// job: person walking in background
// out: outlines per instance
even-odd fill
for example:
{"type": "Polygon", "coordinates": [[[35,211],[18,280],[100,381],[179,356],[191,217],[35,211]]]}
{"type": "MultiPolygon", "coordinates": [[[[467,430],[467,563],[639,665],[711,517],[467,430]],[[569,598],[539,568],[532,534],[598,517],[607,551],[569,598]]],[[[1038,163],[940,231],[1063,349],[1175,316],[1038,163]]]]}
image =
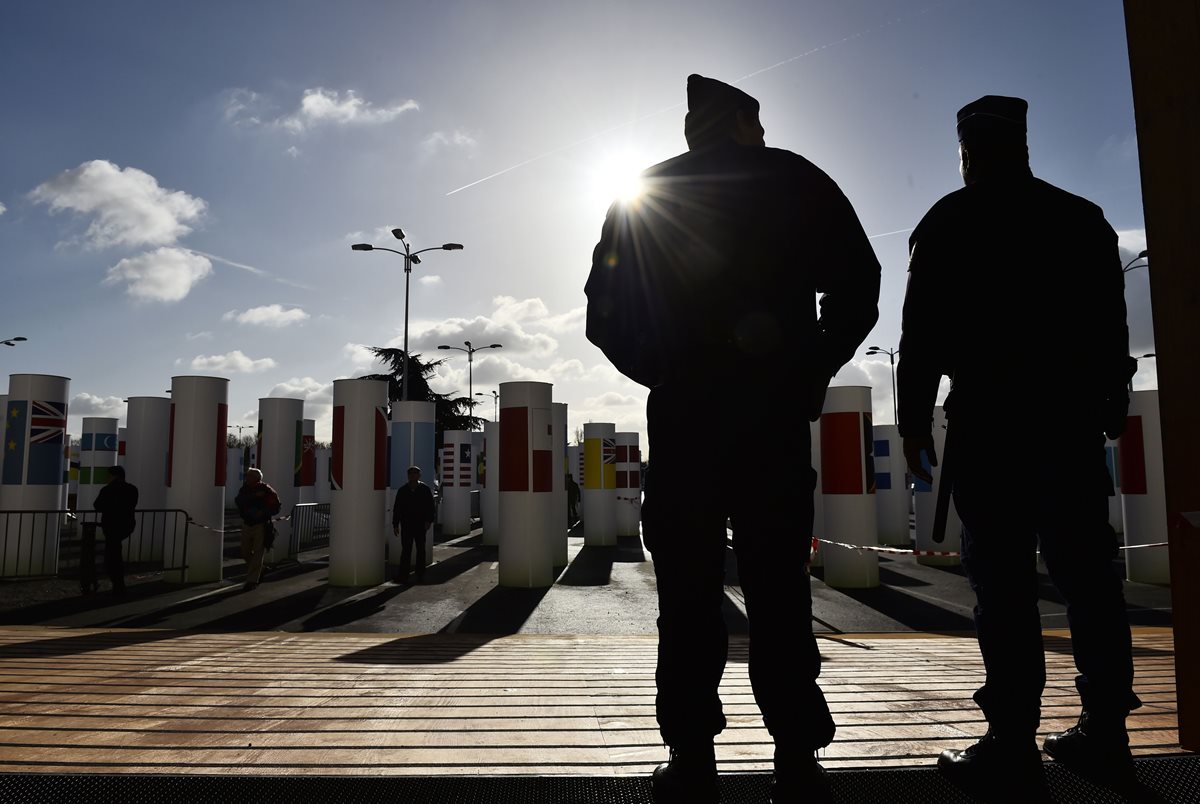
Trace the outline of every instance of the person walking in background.
{"type": "MultiPolygon", "coordinates": [[[[854,353],[876,321],[881,267],[850,203],[829,175],[795,153],[765,146],[758,101],[731,85],[695,74],[687,79],[686,152],[644,171],[642,196],[610,207],[587,279],[587,336],[624,375],[651,389],[647,404],[648,446],[653,449],[655,472],[646,472],[642,519],[645,544],[652,555],[659,599],[656,715],[670,759],[653,772],[655,802],[702,804],[720,799],[713,738],[727,725],[718,691],[727,656],[729,639],[722,614],[728,519],[732,521],[734,546],[750,629],[750,683],[775,747],[772,802],[827,801],[829,785],[814,753],[831,742],[836,728],[817,680],[822,662],[811,629],[810,579],[804,570],[811,544],[815,474],[807,460],[765,474],[763,494],[752,499],[741,493],[697,494],[693,479],[698,466],[748,466],[761,459],[760,409],[751,392],[735,385],[735,377],[777,376],[782,370],[799,380],[808,417],[817,420],[830,378],[854,353]],[[821,293],[819,317],[813,301],[821,293]]],[[[810,454],[809,426],[788,428],[786,451],[810,454]]]]}
{"type": "Polygon", "coordinates": [[[396,490],[392,511],[393,531],[401,538],[401,553],[397,580],[401,583],[407,583],[412,564],[414,547],[416,552],[416,576],[419,583],[424,577],[425,567],[426,535],[436,518],[433,494],[429,486],[420,480],[421,469],[414,465],[407,469],[407,483],[396,490]]]}
{"type": "Polygon", "coordinates": [[[235,499],[238,511],[243,520],[241,544],[241,552],[247,568],[243,590],[248,591],[254,589],[259,583],[266,549],[270,547],[268,541],[273,542],[274,527],[271,519],[281,511],[281,502],[276,491],[263,480],[261,469],[251,468],[246,471],[245,480],[235,499]]]}
{"type": "Polygon", "coordinates": [[[111,580],[113,595],[123,596],[125,592],[124,569],[122,551],[123,543],[132,533],[136,526],[136,510],[139,494],[137,487],[125,481],[125,471],[123,466],[111,466],[109,470],[109,478],[96,497],[93,507],[100,515],[100,526],[104,533],[105,549],[105,569],[111,580]]]}
{"type": "Polygon", "coordinates": [[[1105,436],[1116,439],[1124,429],[1129,401],[1128,384],[1137,364],[1129,355],[1122,269],[1116,235],[1098,206],[1033,177],[1026,142],[1026,100],[987,95],[961,108],[956,116],[964,187],[937,201],[912,233],[898,368],[899,428],[910,473],[930,483],[921,453],[937,466],[930,425],[941,376],[953,379],[945,407],[948,426],[941,482],[952,484],[954,502],[963,524],[962,563],[976,596],[975,623],[986,676],[974,698],[988,722],[988,733],[972,747],[943,751],[937,763],[947,776],[984,787],[1042,785],[1041,759],[1036,742],[1042,694],[1046,679],[1035,550],[1039,549],[1051,579],[1065,599],[1083,712],[1077,725],[1044,741],[1048,755],[1079,767],[1133,775],[1125,718],[1140,702],[1134,694],[1131,640],[1121,579],[1113,564],[1119,543],[1108,522],[1107,497],[1112,491],[1104,454],[1105,436]],[[1012,438],[1029,449],[1021,467],[1024,503],[1017,512],[1011,505],[1012,465],[997,458],[1012,438]],[[980,357],[978,343],[989,343],[986,359],[980,357]],[[1030,254],[1037,262],[1034,276],[1028,270],[1030,254]]]}

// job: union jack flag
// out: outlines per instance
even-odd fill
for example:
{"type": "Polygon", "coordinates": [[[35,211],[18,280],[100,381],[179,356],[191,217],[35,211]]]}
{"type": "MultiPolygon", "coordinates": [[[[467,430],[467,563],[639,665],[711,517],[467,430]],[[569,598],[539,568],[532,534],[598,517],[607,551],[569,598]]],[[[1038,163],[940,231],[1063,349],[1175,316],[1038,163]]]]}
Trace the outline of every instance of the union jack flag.
{"type": "Polygon", "coordinates": [[[62,443],[64,439],[67,405],[62,402],[35,401],[30,402],[32,409],[31,413],[30,444],[62,443]]]}
{"type": "Polygon", "coordinates": [[[602,463],[607,464],[615,464],[617,459],[617,449],[615,439],[604,438],[602,441],[602,463]]]}

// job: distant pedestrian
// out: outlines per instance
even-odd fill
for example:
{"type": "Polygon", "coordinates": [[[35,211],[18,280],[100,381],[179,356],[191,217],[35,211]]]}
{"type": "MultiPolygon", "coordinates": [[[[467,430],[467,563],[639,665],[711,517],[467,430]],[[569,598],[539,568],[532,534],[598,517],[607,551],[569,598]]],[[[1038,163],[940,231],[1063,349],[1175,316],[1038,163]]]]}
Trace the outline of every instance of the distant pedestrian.
{"type": "Polygon", "coordinates": [[[122,547],[124,540],[128,538],[136,527],[136,509],[139,495],[137,487],[125,481],[125,469],[120,466],[109,467],[109,478],[96,497],[93,507],[100,515],[100,526],[105,536],[105,569],[111,579],[113,595],[124,596],[125,589],[122,547]]]}
{"type": "Polygon", "coordinates": [[[392,516],[394,533],[401,537],[401,553],[397,580],[401,583],[407,582],[413,558],[412,554],[415,547],[416,578],[423,581],[425,568],[426,534],[432,526],[436,516],[433,493],[429,487],[420,480],[421,469],[411,465],[407,471],[408,482],[399,488],[394,499],[392,516]]]}
{"type": "Polygon", "coordinates": [[[260,581],[265,552],[273,541],[274,526],[271,519],[281,511],[281,502],[276,491],[263,480],[263,473],[257,467],[246,470],[244,483],[236,497],[237,508],[243,520],[241,544],[241,551],[247,570],[243,590],[248,591],[254,589],[260,581]]]}
{"type": "Polygon", "coordinates": [[[567,472],[566,477],[566,481],[568,497],[568,527],[573,526],[578,520],[578,505],[581,494],[580,488],[571,475],[567,472]]]}
{"type": "Polygon", "coordinates": [[[1126,426],[1129,380],[1137,364],[1129,355],[1122,269],[1117,237],[1098,206],[1033,176],[1026,141],[1026,100],[986,95],[957,111],[962,188],[938,200],[911,235],[908,285],[904,302],[898,371],[899,428],[910,473],[930,483],[921,452],[937,467],[931,432],[932,413],[942,375],[951,377],[942,473],[963,523],[962,564],[977,599],[973,614],[986,677],[974,697],[988,723],[988,733],[970,747],[943,751],[937,764],[945,774],[988,790],[1011,784],[1039,788],[1045,783],[1036,739],[1046,675],[1035,551],[1039,550],[1051,579],[1066,602],[1083,713],[1076,726],[1046,738],[1044,748],[1053,758],[1093,771],[1113,771],[1132,779],[1133,766],[1125,722],[1130,710],[1141,705],[1133,690],[1132,647],[1121,578],[1114,565],[1119,542],[1108,522],[1107,495],[1112,493],[1105,460],[1105,436],[1116,439],[1126,426]],[[1013,443],[1026,446],[1017,470],[1022,482],[1022,506],[1011,506],[1013,466],[998,458],[1013,443]],[[1035,255],[1037,270],[1029,275],[1024,255],[1035,255]],[[1070,368],[1046,355],[1069,355],[1070,368]],[[988,342],[987,357],[980,357],[979,343],[988,342]]]}

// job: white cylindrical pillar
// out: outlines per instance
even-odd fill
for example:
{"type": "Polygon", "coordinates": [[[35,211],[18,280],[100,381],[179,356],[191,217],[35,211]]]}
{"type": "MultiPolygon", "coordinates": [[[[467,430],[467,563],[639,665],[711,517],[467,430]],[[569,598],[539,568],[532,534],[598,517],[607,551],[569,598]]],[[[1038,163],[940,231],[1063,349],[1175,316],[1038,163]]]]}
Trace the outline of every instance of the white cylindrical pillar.
{"type": "Polygon", "coordinates": [[[185,511],[192,521],[187,530],[186,549],[181,542],[167,543],[164,557],[165,567],[186,566],[186,570],[167,572],[168,580],[188,582],[216,581],[222,579],[224,507],[227,460],[228,379],[202,376],[177,376],[172,378],[167,489],[167,507],[185,511]]]}
{"type": "Polygon", "coordinates": [[[507,587],[535,588],[550,586],[554,580],[551,538],[553,507],[554,446],[552,427],[552,384],[538,382],[506,382],[499,385],[501,459],[499,477],[501,536],[499,547],[499,585],[507,587]]]}
{"type": "MultiPolygon", "coordinates": [[[[279,517],[290,517],[294,505],[299,502],[297,459],[302,455],[303,399],[268,397],[259,399],[259,467],[263,473],[263,481],[275,489],[281,504],[279,517]]],[[[276,537],[273,547],[264,554],[265,562],[276,563],[288,557],[291,534],[291,519],[281,519],[275,523],[276,537]]]]}
{"type": "MultiPolygon", "coordinates": [[[[811,449],[810,464],[815,473],[815,483],[813,491],[813,535],[818,541],[826,538],[824,523],[824,499],[821,490],[821,436],[820,419],[809,423],[811,449]]],[[[811,555],[811,567],[822,567],[827,549],[825,545],[819,543],[811,555]]],[[[798,456],[801,461],[806,456],[798,456]]]]}
{"type": "Polygon", "coordinates": [[[330,518],[330,555],[329,582],[332,586],[353,587],[374,586],[383,582],[385,570],[383,520],[387,487],[387,383],[381,380],[342,379],[334,381],[332,484],[330,518]]]}
{"type": "MultiPolygon", "coordinates": [[[[927,456],[922,455],[922,464],[934,479],[932,485],[914,477],[915,548],[919,551],[946,552],[960,552],[962,525],[952,497],[949,502],[943,542],[939,543],[933,542],[933,528],[940,485],[941,461],[945,449],[947,419],[941,405],[934,407],[932,430],[935,450],[939,460],[939,466],[930,467],[927,456]]],[[[917,554],[918,563],[930,566],[958,565],[962,559],[956,556],[931,556],[917,554]]]]}
{"type": "Polygon", "coordinates": [[[566,479],[568,470],[567,437],[568,405],[564,403],[552,403],[552,434],[554,454],[553,493],[553,510],[551,522],[552,560],[555,568],[565,567],[568,563],[568,544],[567,540],[568,522],[568,504],[566,479]]]}
{"type": "Polygon", "coordinates": [[[448,430],[443,433],[443,443],[441,458],[441,532],[446,535],[455,536],[468,534],[471,528],[470,503],[470,493],[474,485],[474,458],[472,454],[471,432],[466,430],[448,430]]]}
{"type": "MultiPolygon", "coordinates": [[[[422,401],[397,401],[392,403],[391,426],[390,485],[387,502],[388,564],[399,566],[401,551],[401,539],[392,532],[390,524],[391,508],[395,495],[395,490],[407,482],[407,469],[411,466],[417,466],[421,471],[421,480],[434,489],[437,476],[435,426],[436,408],[434,403],[422,401]]],[[[426,566],[432,563],[433,547],[433,532],[427,534],[424,561],[426,566]]]]}
{"type": "Polygon", "coordinates": [[[226,486],[227,492],[225,496],[226,505],[229,510],[236,509],[235,498],[244,481],[244,470],[243,466],[244,456],[244,448],[240,446],[227,447],[226,472],[226,486]]]}
{"type": "MultiPolygon", "coordinates": [[[[59,511],[61,505],[69,378],[35,374],[15,374],[10,376],[4,428],[4,461],[0,477],[0,511],[59,511]]],[[[55,575],[58,569],[59,530],[63,514],[49,513],[39,515],[9,516],[0,521],[0,576],[55,575]]]]}
{"type": "Polygon", "coordinates": [[[498,546],[500,541],[499,496],[498,488],[499,478],[499,422],[484,422],[483,466],[481,490],[481,509],[482,529],[481,544],[485,546],[498,546]]]}
{"type": "Polygon", "coordinates": [[[126,480],[138,488],[139,496],[138,508],[144,512],[139,518],[138,527],[127,540],[126,558],[132,561],[144,562],[161,561],[164,555],[164,544],[169,540],[179,539],[179,552],[182,559],[183,523],[175,521],[178,517],[161,513],[167,507],[167,471],[170,437],[171,400],[163,397],[129,397],[127,406],[126,454],[125,458],[126,480]]]}
{"type": "Polygon", "coordinates": [[[615,437],[615,473],[616,495],[615,521],[617,536],[634,536],[640,534],[641,488],[639,434],[635,432],[616,432],[615,437]]]}
{"type": "Polygon", "coordinates": [[[331,464],[332,450],[328,448],[320,448],[315,450],[315,459],[316,481],[314,488],[314,502],[328,504],[331,499],[331,464]]]}
{"type": "Polygon", "coordinates": [[[314,489],[316,478],[315,451],[315,419],[302,419],[298,425],[297,429],[294,460],[294,469],[293,484],[297,491],[297,503],[314,503],[314,489]]]}
{"type": "Polygon", "coordinates": [[[617,541],[616,506],[616,466],[615,423],[584,423],[584,483],[581,495],[586,509],[584,520],[585,546],[615,546],[617,541]]]}
{"type": "Polygon", "coordinates": [[[1125,559],[1128,580],[1142,583],[1169,584],[1171,580],[1168,549],[1164,547],[1137,547],[1140,545],[1167,542],[1168,527],[1165,492],[1161,424],[1157,390],[1132,392],[1125,431],[1119,440],[1120,476],[1124,515],[1125,559]]]}
{"type": "Polygon", "coordinates": [[[101,417],[83,417],[81,427],[80,452],[80,477],[77,498],[77,511],[93,511],[93,504],[100,491],[109,480],[109,469],[115,465],[118,447],[118,422],[117,418],[101,417]]]}
{"type": "Polygon", "coordinates": [[[1107,467],[1114,492],[1109,498],[1108,512],[1109,516],[1109,524],[1118,535],[1124,533],[1122,497],[1119,466],[1119,444],[1117,440],[1106,439],[1105,453],[1107,467]]]}
{"type": "Polygon", "coordinates": [[[880,543],[884,545],[908,545],[912,542],[909,527],[909,514],[911,494],[906,482],[906,467],[900,434],[896,425],[874,425],[874,458],[877,520],[880,543]]]}
{"type": "MultiPolygon", "coordinates": [[[[863,386],[844,386],[828,388],[821,419],[822,472],[825,529],[830,541],[869,547],[878,547],[876,508],[874,497],[873,437],[871,422],[871,388],[863,386]]],[[[840,547],[829,547],[824,558],[824,583],[834,588],[870,588],[878,586],[878,554],[873,551],[861,551],[840,547]]]]}

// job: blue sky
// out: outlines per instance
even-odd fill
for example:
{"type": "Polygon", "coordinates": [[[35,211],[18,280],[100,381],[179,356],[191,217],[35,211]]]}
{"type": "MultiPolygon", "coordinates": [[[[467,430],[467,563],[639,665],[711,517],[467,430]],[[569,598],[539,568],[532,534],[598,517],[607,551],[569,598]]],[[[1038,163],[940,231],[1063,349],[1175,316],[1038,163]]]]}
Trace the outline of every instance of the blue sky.
{"type": "MultiPolygon", "coordinates": [[[[0,352],[0,373],[49,373],[71,377],[71,432],[82,415],[124,415],[122,397],[162,394],[177,373],[229,376],[232,423],[252,424],[263,395],[301,396],[327,439],[332,379],[372,371],[359,345],[400,345],[403,319],[403,261],[392,254],[350,252],[352,241],[394,245],[387,229],[403,226],[414,248],[460,241],[464,251],[431,253],[412,275],[410,333],[413,352],[450,357],[434,387],[466,394],[466,355],[435,350],[438,343],[504,343],[475,357],[473,390],[488,392],[507,379],[553,381],[555,399],[570,404],[570,429],[598,420],[644,433],[644,389],[618,376],[583,336],[584,282],[614,180],[681,151],[686,76],[693,71],[735,83],[760,100],[768,145],[796,150],[826,170],[852,200],[884,268],[879,323],[865,345],[896,346],[905,278],[907,231],[940,196],[959,187],[954,119],[957,108],[985,93],[1027,97],[1033,172],[1102,206],[1130,256],[1145,246],[1128,61],[1120,0],[729,2],[284,2],[14,2],[0,6],[0,218],[1,336],[25,335],[29,342],[0,352]]],[[[860,356],[836,382],[873,385],[877,422],[892,420],[887,361],[860,356]]],[[[1133,354],[1153,351],[1145,270],[1127,274],[1133,354]]],[[[746,378],[751,390],[778,395],[789,386],[787,365],[774,375],[746,378]]],[[[1013,269],[1036,275],[1037,254],[1023,254],[1015,231],[1013,269]]],[[[1153,360],[1144,360],[1137,387],[1154,386],[1153,360]]]]}

